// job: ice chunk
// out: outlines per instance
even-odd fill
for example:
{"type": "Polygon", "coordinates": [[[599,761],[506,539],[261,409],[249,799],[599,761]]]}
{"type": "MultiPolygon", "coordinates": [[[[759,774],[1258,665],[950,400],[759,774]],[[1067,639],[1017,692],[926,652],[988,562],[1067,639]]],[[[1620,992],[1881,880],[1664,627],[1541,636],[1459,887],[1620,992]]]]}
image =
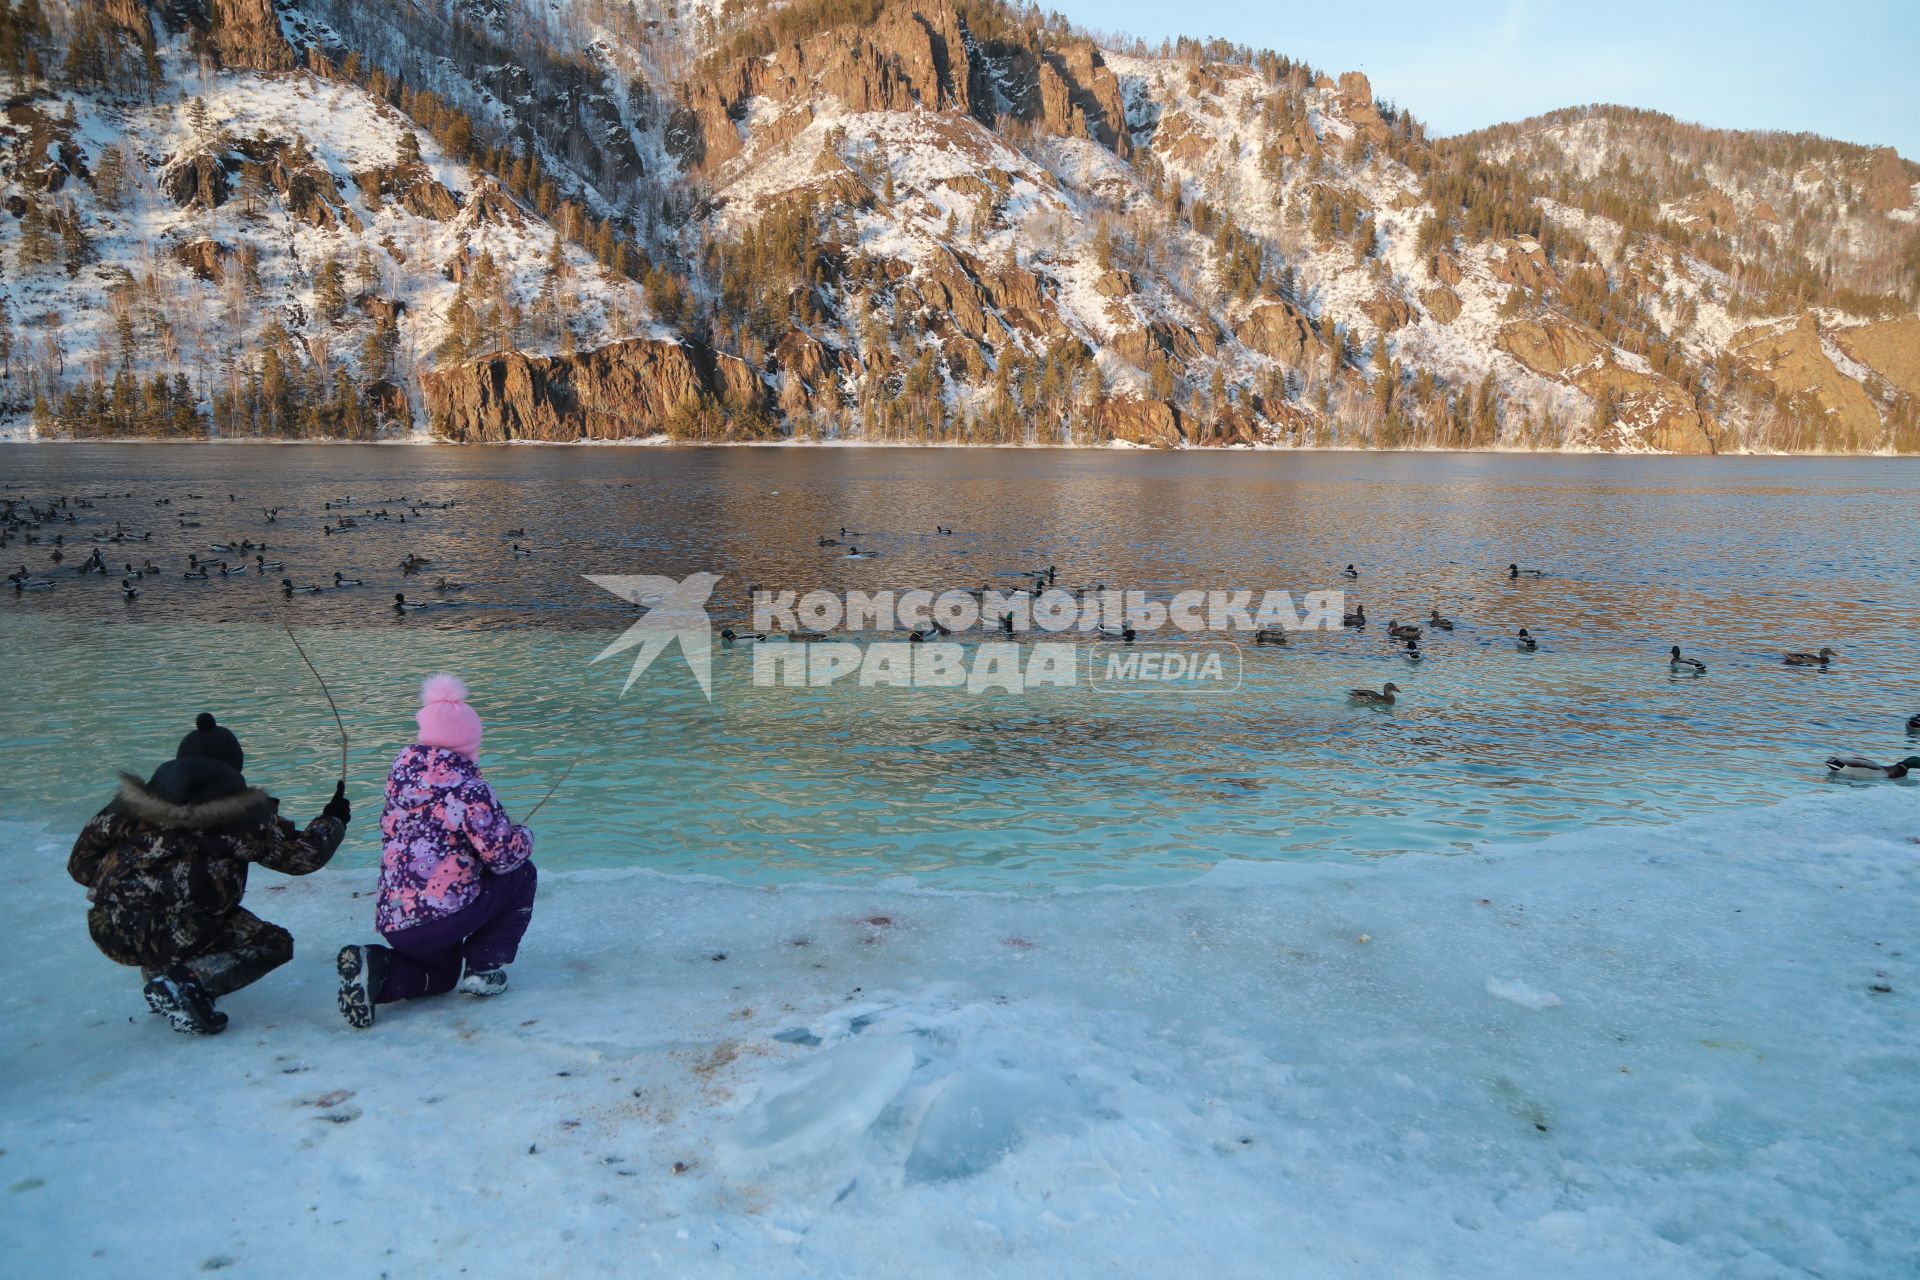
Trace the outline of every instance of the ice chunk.
{"type": "Polygon", "coordinates": [[[1024,1135],[1050,1111],[1071,1100],[1065,1088],[1026,1074],[993,1068],[959,1072],[942,1082],[921,1120],[903,1171],[910,1182],[937,1182],[972,1176],[989,1168],[1016,1145],[1024,1135]]]}
{"type": "Polygon", "coordinates": [[[1486,990],[1496,997],[1535,1010],[1540,1010],[1562,1006],[1564,1002],[1556,994],[1536,989],[1522,981],[1505,979],[1489,976],[1486,981],[1486,990]]]}
{"type": "Polygon", "coordinates": [[[914,1066],[914,1051],[903,1039],[855,1040],[797,1061],[774,1076],[730,1125],[719,1143],[722,1154],[736,1160],[782,1163],[814,1153],[864,1132],[906,1085],[914,1066]]]}

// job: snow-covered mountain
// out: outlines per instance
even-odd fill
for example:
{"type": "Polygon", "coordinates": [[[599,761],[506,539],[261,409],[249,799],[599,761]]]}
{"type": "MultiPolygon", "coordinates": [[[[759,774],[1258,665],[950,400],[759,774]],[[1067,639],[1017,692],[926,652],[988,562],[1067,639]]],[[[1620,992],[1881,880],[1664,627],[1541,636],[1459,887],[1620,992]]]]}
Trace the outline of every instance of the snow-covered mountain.
{"type": "Polygon", "coordinates": [[[1893,154],[1813,137],[1709,131],[1645,112],[1591,107],[1439,141],[1354,72],[1333,77],[1283,56],[1211,43],[1103,50],[1079,33],[985,0],[661,3],[656,0],[305,0],[297,6],[262,0],[16,0],[4,10],[0,62],[10,93],[1,159],[5,404],[21,432],[447,436],[451,438],[850,438],[992,442],[1594,448],[1622,450],[1920,451],[1920,168],[1893,154]]]}

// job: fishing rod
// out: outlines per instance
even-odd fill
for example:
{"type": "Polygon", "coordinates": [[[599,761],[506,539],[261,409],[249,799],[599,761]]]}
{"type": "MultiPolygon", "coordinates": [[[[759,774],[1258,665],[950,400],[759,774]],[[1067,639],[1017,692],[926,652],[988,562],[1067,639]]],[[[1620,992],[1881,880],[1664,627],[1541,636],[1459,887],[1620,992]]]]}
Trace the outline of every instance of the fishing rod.
{"type": "Polygon", "coordinates": [[[320,686],[336,721],[340,739],[341,753],[340,782],[344,784],[347,772],[348,736],[336,704],[323,677],[311,660],[283,615],[276,616],[299,655],[320,686]]]}
{"type": "Polygon", "coordinates": [[[526,815],[521,821],[523,825],[529,822],[542,806],[551,799],[587,751],[584,745],[573,757],[546,793],[526,815]]]}

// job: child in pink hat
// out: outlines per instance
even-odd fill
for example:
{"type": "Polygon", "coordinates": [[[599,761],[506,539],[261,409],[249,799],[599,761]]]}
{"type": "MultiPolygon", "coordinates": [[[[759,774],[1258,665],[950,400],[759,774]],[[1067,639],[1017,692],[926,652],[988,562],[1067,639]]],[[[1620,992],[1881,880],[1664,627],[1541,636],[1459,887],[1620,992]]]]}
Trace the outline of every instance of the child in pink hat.
{"type": "Polygon", "coordinates": [[[460,679],[438,674],[423,682],[416,743],[402,750],[391,769],[381,824],[384,847],[375,922],[387,945],[348,945],[338,953],[339,1008],[354,1027],[371,1027],[377,1004],[460,990],[476,996],[491,996],[506,990],[506,971],[529,924],[536,887],[531,831],[510,821],[478,768],[483,726],[460,679]]]}

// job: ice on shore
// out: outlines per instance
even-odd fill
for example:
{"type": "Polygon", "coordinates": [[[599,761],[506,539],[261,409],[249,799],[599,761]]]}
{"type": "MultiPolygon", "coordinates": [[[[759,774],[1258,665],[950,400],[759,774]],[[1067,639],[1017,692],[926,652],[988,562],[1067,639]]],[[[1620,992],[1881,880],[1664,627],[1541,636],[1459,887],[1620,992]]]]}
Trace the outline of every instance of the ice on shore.
{"type": "Polygon", "coordinates": [[[0,956],[0,1254],[17,1275],[597,1275],[996,1275],[1879,1277],[1908,1273],[1920,1249],[1920,1056],[1912,930],[1920,915],[1920,807],[1913,787],[1831,788],[1771,809],[1730,812],[1665,829],[1607,828],[1508,851],[1335,863],[1225,866],[1184,887],[1005,895],[817,885],[772,890],[630,872],[543,870],[540,907],[507,996],[388,1007],[371,1033],[348,1031],[333,1008],[332,949],[371,935],[367,834],[356,829],[346,864],[299,882],[257,873],[248,906],[296,932],[294,965],[224,1003],[234,1027],[210,1043],[174,1036],[143,1010],[135,977],[96,955],[63,864],[69,835],[12,823],[0,956]]]}

